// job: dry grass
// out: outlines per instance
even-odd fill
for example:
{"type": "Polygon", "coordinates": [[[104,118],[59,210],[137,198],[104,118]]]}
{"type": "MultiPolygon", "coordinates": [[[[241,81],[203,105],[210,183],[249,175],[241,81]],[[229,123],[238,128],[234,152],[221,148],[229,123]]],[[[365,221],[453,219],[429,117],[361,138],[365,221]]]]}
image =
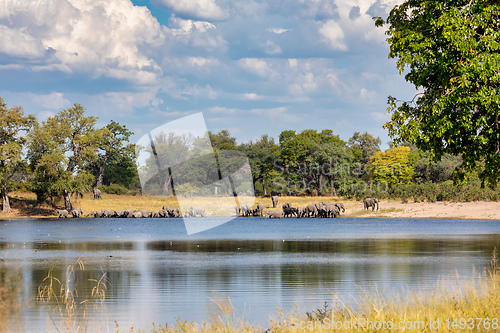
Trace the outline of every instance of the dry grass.
{"type": "MultiPolygon", "coordinates": [[[[122,209],[149,209],[147,211],[158,210],[165,205],[175,208],[179,206],[176,198],[172,197],[136,196],[108,194],[102,192],[102,199],[96,201],[91,194],[85,193],[84,198],[76,200],[72,196],[72,203],[74,208],[81,208],[86,216],[90,211],[97,211],[103,209],[109,209],[112,211],[122,209]]],[[[37,206],[36,201],[36,195],[29,192],[14,192],[9,194],[13,202],[13,213],[6,215],[0,215],[0,218],[45,217],[49,216],[53,217],[57,217],[56,210],[64,208],[62,200],[56,202],[56,209],[47,205],[37,206]]],[[[221,204],[222,198],[206,197],[199,197],[191,199],[185,198],[184,206],[220,207],[206,215],[217,215],[224,216],[233,214],[235,204],[233,198],[228,198],[227,204],[221,204]]],[[[285,203],[291,203],[293,207],[301,207],[313,202],[323,201],[328,202],[346,201],[341,198],[328,196],[320,197],[289,197],[283,196],[279,198],[278,207],[285,203]]],[[[256,197],[255,201],[251,198],[244,198],[244,202],[254,202],[253,208],[258,204],[264,204],[265,210],[272,209],[272,203],[270,198],[256,197]]]]}
{"type": "Polygon", "coordinates": [[[85,281],[78,281],[77,272],[85,270],[84,264],[79,257],[67,269],[63,280],[54,276],[53,272],[49,271],[47,277],[43,280],[43,284],[38,287],[38,292],[37,299],[44,307],[50,319],[50,325],[46,331],[69,332],[100,332],[102,327],[106,322],[103,315],[105,311],[104,304],[106,291],[108,285],[107,276],[103,273],[99,279],[89,279],[87,282],[92,284],[91,299],[80,299],[78,293],[79,283],[85,284],[85,281]],[[98,321],[96,317],[102,317],[98,321]]]}

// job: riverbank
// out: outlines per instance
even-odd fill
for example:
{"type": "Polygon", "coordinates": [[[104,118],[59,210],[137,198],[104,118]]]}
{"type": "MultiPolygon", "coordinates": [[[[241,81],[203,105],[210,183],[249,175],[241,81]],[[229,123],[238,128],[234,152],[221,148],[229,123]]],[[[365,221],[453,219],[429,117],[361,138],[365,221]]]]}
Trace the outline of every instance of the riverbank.
{"type": "MultiPolygon", "coordinates": [[[[439,218],[500,220],[500,203],[487,201],[467,202],[436,202],[432,203],[426,202],[413,202],[403,203],[399,201],[386,201],[382,200],[378,211],[364,210],[362,202],[347,200],[327,196],[323,197],[279,197],[279,207],[284,203],[290,202],[293,207],[303,207],[310,203],[319,201],[332,202],[343,202],[347,208],[343,217],[371,217],[406,218],[439,218]]],[[[113,211],[120,209],[138,209],[159,210],[164,204],[173,207],[178,207],[176,198],[143,196],[135,196],[103,194],[101,200],[94,200],[90,194],[86,194],[82,199],[72,201],[74,208],[81,208],[85,214],[107,208],[113,211]]],[[[56,209],[48,205],[37,205],[34,193],[15,192],[10,194],[12,210],[10,214],[0,213],[0,219],[29,218],[57,217],[56,209]]],[[[254,204],[264,204],[265,210],[272,209],[271,198],[257,197],[254,204]]],[[[214,204],[216,199],[212,198],[204,198],[202,202],[193,203],[200,206],[214,204]]],[[[62,201],[56,204],[62,208],[62,201]]]]}

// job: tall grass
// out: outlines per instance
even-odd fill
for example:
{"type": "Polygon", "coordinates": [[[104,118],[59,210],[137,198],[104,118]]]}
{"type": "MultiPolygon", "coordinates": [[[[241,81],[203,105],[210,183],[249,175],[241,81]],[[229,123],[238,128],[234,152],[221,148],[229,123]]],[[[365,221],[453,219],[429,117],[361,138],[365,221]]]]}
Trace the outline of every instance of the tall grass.
{"type": "Polygon", "coordinates": [[[99,279],[89,279],[88,281],[93,284],[90,299],[80,299],[78,294],[79,282],[77,277],[79,272],[85,269],[84,264],[79,257],[68,267],[63,281],[54,276],[52,271],[49,271],[42,284],[38,288],[38,294],[37,299],[44,307],[50,320],[50,325],[46,331],[69,332],[100,332],[103,325],[106,325],[104,301],[108,283],[106,274],[102,274],[99,279]]]}

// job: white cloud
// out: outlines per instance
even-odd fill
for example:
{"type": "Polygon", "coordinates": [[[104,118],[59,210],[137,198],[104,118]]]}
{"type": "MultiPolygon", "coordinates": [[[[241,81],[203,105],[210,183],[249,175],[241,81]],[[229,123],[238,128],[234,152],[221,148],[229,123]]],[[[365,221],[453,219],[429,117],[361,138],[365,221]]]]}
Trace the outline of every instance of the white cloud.
{"type": "Polygon", "coordinates": [[[324,37],[326,43],[334,50],[347,51],[348,49],[344,42],[344,33],[341,26],[333,20],[329,20],[323,24],[318,30],[320,34],[324,37]]]}
{"type": "Polygon", "coordinates": [[[222,20],[227,18],[228,14],[224,11],[216,4],[214,0],[162,0],[162,2],[170,8],[171,8],[174,13],[177,13],[192,16],[203,19],[208,20],[222,20]]]}
{"type": "Polygon", "coordinates": [[[221,35],[214,24],[204,21],[198,21],[187,19],[183,19],[172,15],[169,20],[169,27],[164,27],[164,33],[169,37],[167,42],[171,43],[170,48],[174,50],[180,45],[188,47],[191,52],[193,48],[200,48],[209,51],[224,51],[227,47],[227,43],[221,35]]]}
{"type": "Polygon", "coordinates": [[[152,89],[144,92],[110,92],[100,95],[99,99],[106,107],[110,112],[115,113],[118,109],[122,112],[131,112],[137,108],[151,107],[156,109],[164,101],[157,97],[157,89],[152,89]]]}
{"type": "Polygon", "coordinates": [[[371,115],[371,117],[375,120],[379,122],[388,122],[391,118],[389,113],[385,112],[373,112],[369,114],[371,115]]]}
{"type": "Polygon", "coordinates": [[[237,109],[233,108],[229,108],[217,106],[207,109],[210,111],[210,112],[218,114],[233,114],[237,112],[237,109]]]}
{"type": "Polygon", "coordinates": [[[283,53],[279,45],[277,45],[273,42],[269,40],[265,43],[264,48],[264,52],[269,55],[274,55],[283,53]]]}
{"type": "Polygon", "coordinates": [[[270,28],[265,31],[268,31],[279,35],[281,34],[288,31],[290,29],[278,28],[270,28]]]}
{"type": "Polygon", "coordinates": [[[42,43],[29,34],[26,28],[16,29],[11,29],[4,25],[0,25],[0,52],[12,56],[28,58],[33,58],[42,56],[45,48],[42,43]]]}
{"type": "Polygon", "coordinates": [[[272,70],[269,68],[268,63],[264,60],[259,59],[255,58],[243,58],[238,61],[239,65],[244,69],[249,72],[256,74],[262,77],[267,77],[273,74],[272,70]]]}
{"type": "Polygon", "coordinates": [[[29,96],[30,100],[35,104],[49,110],[62,109],[71,106],[71,102],[65,98],[63,93],[56,92],[52,92],[52,93],[48,95],[44,95],[34,94],[30,93],[29,96]]]}
{"type": "Polygon", "coordinates": [[[251,100],[255,101],[257,100],[261,100],[263,97],[257,94],[253,93],[244,93],[242,96],[243,99],[247,100],[251,100]]]}
{"type": "Polygon", "coordinates": [[[39,63],[31,69],[40,70],[57,70],[64,68],[69,71],[87,73],[94,77],[106,76],[114,78],[132,80],[138,83],[153,83],[162,72],[154,60],[147,53],[151,45],[160,46],[164,37],[160,26],[147,7],[134,6],[130,0],[69,0],[58,2],[58,9],[43,15],[38,11],[24,12],[13,12],[9,17],[9,27],[2,26],[0,33],[0,42],[3,52],[18,56],[41,58],[39,63]],[[50,56],[43,56],[47,49],[50,56]],[[23,29],[15,28],[22,25],[23,29]]]}
{"type": "Polygon", "coordinates": [[[278,108],[273,108],[263,109],[265,108],[252,109],[251,112],[253,114],[263,116],[267,118],[269,118],[273,120],[278,118],[278,119],[289,122],[297,122],[301,121],[301,118],[294,115],[291,115],[286,113],[287,109],[287,107],[276,107],[278,108]]]}

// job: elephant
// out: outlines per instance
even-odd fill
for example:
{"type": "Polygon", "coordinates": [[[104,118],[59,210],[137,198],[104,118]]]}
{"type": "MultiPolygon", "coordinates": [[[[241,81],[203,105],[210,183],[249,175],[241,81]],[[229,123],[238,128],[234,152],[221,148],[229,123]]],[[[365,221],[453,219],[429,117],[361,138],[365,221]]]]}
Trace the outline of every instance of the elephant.
{"type": "Polygon", "coordinates": [[[304,217],[305,212],[305,208],[304,207],[301,207],[297,208],[297,217],[299,218],[304,217]]]}
{"type": "Polygon", "coordinates": [[[340,216],[340,208],[334,203],[328,203],[330,204],[326,204],[325,208],[326,214],[327,216],[325,217],[335,218],[340,216]]]}
{"type": "Polygon", "coordinates": [[[139,209],[141,210],[136,210],[136,211],[141,213],[143,218],[146,218],[150,216],[149,211],[146,209],[139,209]]]}
{"type": "Polygon", "coordinates": [[[179,208],[175,208],[170,212],[169,213],[170,217],[180,217],[181,215],[180,210],[179,208]]]}
{"type": "Polygon", "coordinates": [[[245,204],[241,206],[241,215],[247,217],[252,213],[251,206],[247,204],[245,204]]]}
{"type": "Polygon", "coordinates": [[[266,213],[266,217],[269,218],[282,218],[283,216],[283,212],[280,210],[276,211],[267,211],[266,213]]]}
{"type": "Polygon", "coordinates": [[[282,209],[284,210],[288,208],[291,208],[291,203],[286,203],[282,205],[282,209]]]}
{"type": "Polygon", "coordinates": [[[83,212],[81,208],[76,208],[71,211],[71,216],[72,214],[73,218],[78,218],[83,215],[83,212]]]}
{"type": "Polygon", "coordinates": [[[92,217],[96,217],[96,213],[98,212],[94,211],[91,211],[88,215],[87,213],[87,217],[94,216],[92,217]]]}
{"type": "Polygon", "coordinates": [[[305,207],[304,212],[304,216],[311,217],[311,213],[312,215],[312,217],[316,217],[318,212],[318,210],[315,204],[309,204],[305,207]]]}
{"type": "Polygon", "coordinates": [[[343,203],[335,203],[335,205],[339,208],[339,212],[341,209],[344,214],[345,212],[345,207],[343,203]]]}
{"type": "Polygon", "coordinates": [[[103,217],[107,218],[112,217],[112,213],[110,209],[102,209],[101,212],[101,216],[99,217],[103,217]]]}
{"type": "Polygon", "coordinates": [[[271,198],[272,200],[273,208],[276,208],[278,203],[278,196],[272,196],[271,198]]]}
{"type": "Polygon", "coordinates": [[[143,215],[142,214],[140,211],[136,211],[132,214],[132,218],[142,218],[143,215]]]}
{"type": "Polygon", "coordinates": [[[150,217],[153,218],[158,218],[159,216],[159,211],[155,210],[154,210],[150,213],[150,217]]]}
{"type": "Polygon", "coordinates": [[[240,216],[241,211],[239,206],[235,206],[234,208],[235,210],[235,214],[237,217],[240,216]]]}
{"type": "Polygon", "coordinates": [[[112,217],[120,218],[124,217],[125,213],[125,211],[123,210],[115,210],[113,213],[112,217]]]}
{"type": "Polygon", "coordinates": [[[159,217],[162,218],[168,218],[169,216],[168,211],[164,210],[165,209],[160,209],[158,212],[159,217]]]}
{"type": "Polygon", "coordinates": [[[101,191],[97,188],[94,188],[93,192],[94,198],[95,199],[102,199],[101,195],[101,191]]]}
{"type": "Polygon", "coordinates": [[[285,217],[290,217],[297,216],[298,214],[298,212],[296,208],[290,207],[283,209],[284,218],[285,217]]]}
{"type": "Polygon", "coordinates": [[[69,214],[69,212],[68,211],[64,209],[65,210],[59,210],[57,211],[58,215],[58,218],[68,218],[69,214]]]}
{"type": "Polygon", "coordinates": [[[191,207],[185,212],[184,216],[187,217],[197,217],[197,215],[200,215],[200,217],[204,217],[205,213],[205,209],[202,207],[191,207]]]}
{"type": "Polygon", "coordinates": [[[126,211],[125,209],[123,216],[126,218],[131,218],[134,216],[132,216],[134,212],[135,211],[131,209],[127,209],[126,211]]]}
{"type": "Polygon", "coordinates": [[[276,196],[281,196],[282,192],[281,194],[281,191],[272,190],[271,193],[271,197],[276,196]]]}
{"type": "Polygon", "coordinates": [[[375,206],[376,206],[378,211],[379,209],[379,202],[377,198],[368,198],[364,200],[364,209],[368,209],[371,207],[373,212],[375,210],[375,206]]]}
{"type": "Polygon", "coordinates": [[[262,204],[258,204],[256,210],[257,208],[258,214],[258,216],[263,217],[263,215],[264,205],[262,204]]]}

